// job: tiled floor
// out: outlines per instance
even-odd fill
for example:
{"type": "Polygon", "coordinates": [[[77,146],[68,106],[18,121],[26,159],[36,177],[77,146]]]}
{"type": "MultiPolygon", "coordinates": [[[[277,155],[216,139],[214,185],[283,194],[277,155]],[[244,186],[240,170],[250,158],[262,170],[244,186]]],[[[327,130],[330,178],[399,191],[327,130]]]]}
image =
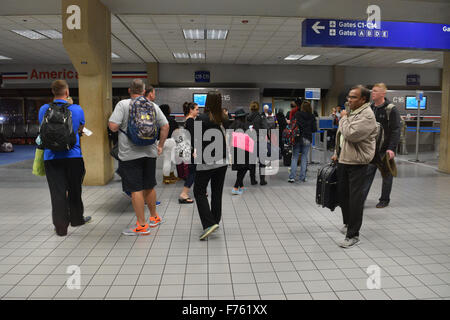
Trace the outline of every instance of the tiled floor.
{"type": "MultiPolygon", "coordinates": [[[[339,207],[334,213],[315,205],[315,176],[319,165],[310,166],[307,184],[287,184],[287,169],[282,167],[277,176],[269,177],[267,186],[251,187],[242,196],[232,196],[230,192],[236,173],[228,171],[223,198],[223,219],[219,230],[207,241],[199,241],[201,227],[196,205],[179,205],[177,198],[183,183],[168,186],[160,184],[157,188],[158,198],[163,204],[157,209],[166,222],[146,237],[127,237],[121,235],[121,230],[136,221],[129,199],[123,196],[118,179],[103,187],[83,187],[85,214],[93,217],[92,223],[78,228],[70,228],[68,236],[63,238],[55,236],[51,222],[49,193],[45,179],[32,176],[30,161],[0,167],[0,298],[5,299],[290,299],[450,299],[450,175],[441,174],[429,167],[398,161],[399,177],[394,180],[391,206],[381,210],[374,208],[380,192],[381,179],[378,173],[366,204],[360,245],[345,251],[335,243],[343,238],[339,231],[341,216],[339,207]],[[369,290],[367,268],[372,265],[379,265],[381,273],[381,289],[369,290]],[[70,275],[66,269],[72,265],[80,266],[81,289],[68,290],[66,283],[70,275]]],[[[158,171],[158,181],[162,181],[162,174],[158,171]]]]}

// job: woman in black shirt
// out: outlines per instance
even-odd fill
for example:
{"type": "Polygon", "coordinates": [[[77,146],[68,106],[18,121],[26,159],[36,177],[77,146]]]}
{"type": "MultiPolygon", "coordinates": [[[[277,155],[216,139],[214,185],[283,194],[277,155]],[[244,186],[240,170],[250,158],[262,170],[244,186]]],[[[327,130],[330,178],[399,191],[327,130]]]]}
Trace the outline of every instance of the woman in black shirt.
{"type": "MultiPolygon", "coordinates": [[[[229,128],[234,130],[234,131],[231,137],[231,141],[230,145],[232,146],[233,156],[232,170],[237,172],[236,181],[231,193],[234,195],[238,195],[242,194],[244,189],[243,180],[247,172],[250,168],[250,152],[254,152],[251,149],[251,142],[252,137],[246,133],[249,128],[249,123],[245,120],[248,114],[242,109],[235,110],[235,119],[229,128]]],[[[253,139],[253,148],[255,148],[255,144],[253,139]]]]}
{"type": "Polygon", "coordinates": [[[197,117],[196,121],[201,121],[201,132],[195,132],[194,139],[194,147],[198,145],[201,150],[197,150],[197,156],[196,161],[197,165],[194,186],[194,193],[198,210],[203,228],[203,232],[199,240],[204,240],[219,227],[222,213],[222,198],[224,182],[227,170],[225,130],[229,119],[224,119],[224,115],[222,109],[222,97],[220,93],[216,91],[210,91],[207,96],[205,105],[208,112],[202,114],[197,117]],[[211,206],[206,195],[207,186],[211,180],[211,206]],[[204,134],[208,135],[213,134],[212,140],[203,138],[204,134]]]}
{"type": "MultiPolygon", "coordinates": [[[[254,141],[257,143],[257,149],[259,166],[260,180],[260,185],[266,185],[267,183],[265,179],[264,171],[266,166],[261,162],[267,157],[262,157],[260,153],[263,150],[259,150],[259,129],[267,129],[267,123],[259,111],[259,104],[256,100],[250,103],[250,114],[247,118],[249,124],[253,126],[253,128],[256,132],[258,141],[254,141]]],[[[251,184],[255,185],[258,183],[256,179],[256,163],[252,163],[250,166],[250,172],[251,184]]]]}
{"type": "Polygon", "coordinates": [[[196,169],[196,165],[194,163],[194,158],[195,154],[194,147],[194,121],[198,114],[199,109],[197,104],[192,102],[188,103],[186,102],[183,106],[183,111],[186,118],[184,126],[185,130],[189,131],[190,137],[190,144],[191,160],[188,166],[189,172],[185,182],[184,187],[179,197],[179,203],[183,204],[188,203],[193,203],[193,200],[189,196],[189,192],[191,187],[194,182],[196,169]]]}

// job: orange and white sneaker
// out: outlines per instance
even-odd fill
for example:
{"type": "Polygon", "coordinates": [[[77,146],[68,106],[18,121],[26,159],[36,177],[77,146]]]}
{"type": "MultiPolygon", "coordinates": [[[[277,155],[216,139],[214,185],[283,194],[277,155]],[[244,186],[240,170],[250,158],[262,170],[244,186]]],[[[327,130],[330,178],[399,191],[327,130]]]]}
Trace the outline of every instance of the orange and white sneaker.
{"type": "Polygon", "coordinates": [[[122,233],[124,235],[130,236],[149,235],[150,233],[150,228],[148,224],[147,224],[143,226],[138,223],[136,223],[136,227],[128,228],[123,230],[122,233]]]}
{"type": "Polygon", "coordinates": [[[151,216],[150,216],[149,220],[149,224],[150,228],[152,228],[156,227],[164,222],[162,218],[161,218],[158,214],[156,218],[151,216]]]}

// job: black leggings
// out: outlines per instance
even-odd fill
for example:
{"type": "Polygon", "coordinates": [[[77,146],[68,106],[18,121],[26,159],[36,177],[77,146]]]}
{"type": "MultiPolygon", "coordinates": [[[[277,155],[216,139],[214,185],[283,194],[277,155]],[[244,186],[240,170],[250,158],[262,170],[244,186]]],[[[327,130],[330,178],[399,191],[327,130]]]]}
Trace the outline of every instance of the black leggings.
{"type": "Polygon", "coordinates": [[[222,200],[223,188],[227,167],[226,165],[215,169],[197,171],[195,177],[194,190],[194,194],[203,229],[205,229],[215,224],[219,224],[222,214],[222,200]],[[206,195],[207,187],[211,180],[211,207],[206,195]]]}
{"type": "Polygon", "coordinates": [[[243,185],[243,180],[245,176],[248,169],[246,167],[245,169],[241,169],[237,170],[237,174],[236,181],[234,187],[235,188],[241,188],[245,185],[243,185]]]}

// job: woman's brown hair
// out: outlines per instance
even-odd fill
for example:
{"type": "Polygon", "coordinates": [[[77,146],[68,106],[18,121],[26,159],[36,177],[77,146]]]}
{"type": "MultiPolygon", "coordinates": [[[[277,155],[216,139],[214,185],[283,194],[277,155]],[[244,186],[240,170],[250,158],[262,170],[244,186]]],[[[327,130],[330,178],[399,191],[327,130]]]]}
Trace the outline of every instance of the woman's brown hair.
{"type": "Polygon", "coordinates": [[[311,113],[312,113],[312,108],[310,102],[306,101],[302,101],[304,102],[301,105],[300,110],[304,112],[311,113]]]}
{"type": "Polygon", "coordinates": [[[224,115],[222,109],[222,98],[221,94],[217,91],[209,91],[207,95],[205,106],[205,110],[207,107],[207,109],[209,113],[209,117],[211,121],[218,125],[222,125],[225,120],[224,115]]]}
{"type": "Polygon", "coordinates": [[[254,101],[250,103],[250,111],[259,111],[259,103],[256,101],[254,101]]]}

